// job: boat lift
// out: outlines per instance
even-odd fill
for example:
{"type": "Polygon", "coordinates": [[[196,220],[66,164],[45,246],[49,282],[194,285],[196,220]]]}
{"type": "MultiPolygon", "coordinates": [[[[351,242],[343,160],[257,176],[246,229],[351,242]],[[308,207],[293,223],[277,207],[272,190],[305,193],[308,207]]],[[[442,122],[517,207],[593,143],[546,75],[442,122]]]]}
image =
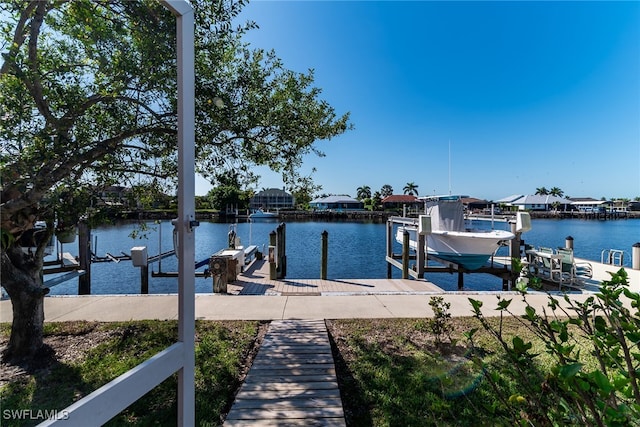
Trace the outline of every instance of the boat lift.
{"type": "MultiPolygon", "coordinates": [[[[494,275],[502,279],[503,290],[510,290],[512,284],[517,279],[510,269],[510,263],[496,263],[492,255],[490,265],[474,270],[468,270],[458,264],[448,260],[443,260],[426,252],[426,236],[431,233],[431,218],[427,215],[419,215],[419,218],[391,217],[387,220],[386,245],[387,278],[392,279],[392,266],[401,269],[403,279],[414,278],[423,281],[425,273],[458,273],[458,289],[462,289],[464,285],[464,273],[481,273],[494,275]],[[404,233],[401,253],[396,255],[393,251],[394,237],[394,225],[407,226],[413,226],[418,229],[417,238],[417,246],[414,254],[412,254],[409,245],[409,232],[404,233]],[[409,267],[410,261],[415,261],[413,268],[409,267]],[[429,265],[429,260],[434,262],[439,265],[429,265]]],[[[502,222],[508,222],[511,226],[512,231],[516,236],[511,242],[509,259],[513,256],[520,258],[522,242],[521,233],[531,228],[529,216],[519,215],[512,219],[502,219],[502,222]]],[[[496,221],[493,217],[486,220],[496,221]]]]}

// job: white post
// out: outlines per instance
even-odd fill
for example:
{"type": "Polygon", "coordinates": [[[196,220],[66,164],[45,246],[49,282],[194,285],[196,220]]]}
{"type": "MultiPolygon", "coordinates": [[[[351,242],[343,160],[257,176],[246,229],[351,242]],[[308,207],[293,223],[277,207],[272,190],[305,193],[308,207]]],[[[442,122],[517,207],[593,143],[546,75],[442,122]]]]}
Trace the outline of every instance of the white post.
{"type": "Polygon", "coordinates": [[[162,0],[164,5],[177,17],[178,90],[178,218],[175,225],[178,231],[179,249],[179,331],[178,342],[66,408],[63,417],[55,417],[42,422],[40,426],[62,425],[83,427],[87,425],[100,425],[105,423],[174,373],[178,372],[178,426],[195,426],[195,350],[194,346],[195,324],[195,239],[193,228],[197,224],[195,220],[195,130],[194,119],[195,111],[194,88],[195,79],[194,64],[194,11],[187,0],[162,0]]]}
{"type": "Polygon", "coordinates": [[[167,0],[166,5],[177,17],[178,111],[178,237],[180,252],[178,267],[179,277],[179,321],[178,340],[183,343],[184,352],[183,367],[178,372],[178,426],[195,426],[195,344],[194,340],[195,330],[195,237],[193,227],[197,224],[195,220],[195,128],[194,120],[195,114],[195,72],[194,33],[195,21],[193,7],[185,0],[167,0]]]}

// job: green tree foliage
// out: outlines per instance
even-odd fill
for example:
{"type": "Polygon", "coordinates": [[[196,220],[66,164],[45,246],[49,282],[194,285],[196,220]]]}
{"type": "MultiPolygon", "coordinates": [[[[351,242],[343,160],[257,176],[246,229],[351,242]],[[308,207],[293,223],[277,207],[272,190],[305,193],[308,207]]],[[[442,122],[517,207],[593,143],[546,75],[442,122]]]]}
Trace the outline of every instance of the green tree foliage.
{"type": "MultiPolygon", "coordinates": [[[[16,243],[20,234],[33,226],[34,221],[52,215],[48,195],[63,181],[73,182],[76,188],[102,187],[115,183],[126,184],[151,183],[138,188],[166,188],[168,195],[175,186],[177,125],[176,35],[175,18],[157,1],[100,0],[48,1],[17,0],[1,3],[3,61],[0,67],[0,124],[1,232],[12,236],[2,248],[2,284],[14,303],[14,313],[25,313],[26,320],[15,314],[8,353],[18,356],[34,353],[41,345],[42,297],[48,290],[41,285],[42,249],[25,257],[16,243]],[[22,338],[12,332],[23,331],[22,338]]],[[[241,38],[255,23],[234,24],[246,0],[215,2],[206,0],[193,0],[196,20],[195,48],[196,60],[196,169],[214,182],[227,172],[236,173],[241,183],[254,182],[253,165],[265,165],[283,174],[286,183],[293,186],[301,178],[297,172],[304,156],[313,153],[323,155],[315,146],[317,140],[329,139],[351,128],[347,114],[338,116],[330,105],[320,98],[321,90],[313,86],[313,70],[301,74],[286,69],[275,53],[251,49],[241,38]]]]}
{"type": "Polygon", "coordinates": [[[536,195],[547,195],[549,194],[549,190],[547,189],[543,185],[543,187],[536,188],[535,196],[536,195]]]}
{"type": "MultiPolygon", "coordinates": [[[[291,186],[291,194],[293,195],[297,209],[310,209],[310,203],[318,192],[322,190],[322,186],[315,184],[311,176],[303,176],[298,179],[297,183],[291,186]]],[[[311,172],[315,172],[315,167],[311,172]]]]}
{"type": "MultiPolygon", "coordinates": [[[[514,394],[490,367],[484,366],[486,380],[490,382],[500,401],[504,402],[504,410],[511,414],[514,425],[563,425],[628,426],[637,425],[640,417],[640,294],[629,290],[626,270],[621,269],[608,280],[601,283],[599,292],[581,302],[571,301],[570,295],[564,294],[564,308],[555,297],[550,296],[548,305],[550,312],[539,313],[523,298],[525,305],[525,315],[517,316],[508,310],[512,299],[499,299],[500,318],[507,314],[517,318],[546,344],[546,353],[553,361],[546,371],[537,362],[540,356],[532,350],[532,344],[517,336],[509,337],[503,335],[500,325],[488,321],[481,312],[481,301],[470,299],[475,316],[500,344],[513,367],[507,374],[520,391],[514,394]]],[[[473,338],[474,330],[468,335],[473,338]]]]}
{"type": "Polygon", "coordinates": [[[564,195],[564,191],[557,187],[553,187],[549,190],[549,194],[553,196],[559,197],[563,197],[564,195]]]}
{"type": "Polygon", "coordinates": [[[382,205],[382,197],[380,192],[376,191],[372,196],[371,201],[371,210],[375,211],[381,209],[382,205]]]}
{"type": "Polygon", "coordinates": [[[367,199],[371,197],[371,189],[369,186],[365,185],[364,186],[358,187],[356,192],[357,196],[356,196],[358,200],[362,200],[367,199]]]}
{"type": "Polygon", "coordinates": [[[393,195],[393,189],[391,185],[387,184],[386,184],[382,186],[380,192],[382,198],[392,195],[393,195]]]}
{"type": "Polygon", "coordinates": [[[408,182],[403,189],[404,194],[418,196],[418,185],[413,182],[408,182]]]}

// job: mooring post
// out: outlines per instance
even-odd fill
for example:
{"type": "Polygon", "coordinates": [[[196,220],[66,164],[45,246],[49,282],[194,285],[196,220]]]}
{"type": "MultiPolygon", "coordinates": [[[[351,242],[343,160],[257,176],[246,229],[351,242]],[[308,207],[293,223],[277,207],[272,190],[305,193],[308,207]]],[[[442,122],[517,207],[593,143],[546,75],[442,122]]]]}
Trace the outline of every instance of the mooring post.
{"type": "Polygon", "coordinates": [[[132,264],[135,267],[140,267],[140,273],[141,283],[140,292],[142,294],[148,294],[149,285],[148,262],[148,251],[146,246],[139,246],[137,247],[132,247],[130,252],[132,264]]]}
{"type": "Polygon", "coordinates": [[[462,271],[458,270],[458,278],[457,282],[458,290],[462,290],[464,286],[464,276],[462,271]]]}
{"type": "Polygon", "coordinates": [[[143,294],[148,294],[149,292],[149,280],[148,265],[144,266],[140,266],[141,278],[141,288],[140,293],[143,294]]]}
{"type": "Polygon", "coordinates": [[[409,232],[405,229],[403,233],[403,238],[402,261],[402,279],[409,279],[409,232]]]}
{"type": "MultiPolygon", "coordinates": [[[[387,220],[386,239],[386,257],[391,258],[393,254],[393,221],[390,219],[387,220]]],[[[390,279],[392,278],[392,269],[393,265],[387,260],[387,278],[390,279]]]]}
{"type": "Polygon", "coordinates": [[[640,270],[640,242],[636,242],[632,247],[632,269],[636,270],[640,270]]]}
{"type": "Polygon", "coordinates": [[[278,249],[277,251],[278,255],[278,266],[277,264],[278,272],[278,278],[283,279],[286,277],[286,272],[287,268],[286,263],[286,225],[283,221],[278,228],[278,241],[277,245],[278,249]]]}
{"type": "Polygon", "coordinates": [[[328,253],[328,233],[325,229],[321,234],[321,279],[326,281],[327,277],[327,273],[328,253]]]}
{"type": "Polygon", "coordinates": [[[269,268],[269,276],[270,280],[276,280],[277,276],[276,260],[276,253],[277,249],[276,242],[276,231],[272,231],[269,235],[269,240],[270,240],[268,256],[269,268]]]}
{"type": "Polygon", "coordinates": [[[574,248],[574,238],[571,236],[567,236],[565,239],[565,248],[573,250],[574,248]]]}
{"type": "Polygon", "coordinates": [[[511,241],[509,254],[510,258],[520,258],[520,239],[521,233],[516,231],[517,227],[516,222],[510,223],[511,232],[516,236],[511,241]]]}
{"type": "Polygon", "coordinates": [[[213,293],[227,293],[228,271],[228,264],[229,258],[225,256],[211,256],[209,263],[209,269],[212,277],[213,283],[213,293]]]}
{"type": "Polygon", "coordinates": [[[86,220],[81,220],[78,225],[79,241],[79,269],[85,271],[85,274],[78,277],[78,295],[91,295],[91,248],[90,250],[91,237],[90,228],[86,220]]]}

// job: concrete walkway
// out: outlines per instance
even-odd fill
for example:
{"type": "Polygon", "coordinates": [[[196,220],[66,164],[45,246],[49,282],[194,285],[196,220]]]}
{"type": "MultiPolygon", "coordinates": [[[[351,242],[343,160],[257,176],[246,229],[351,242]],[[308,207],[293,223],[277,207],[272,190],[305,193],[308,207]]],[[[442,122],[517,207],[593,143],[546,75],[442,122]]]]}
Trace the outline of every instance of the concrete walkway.
{"type": "MultiPolygon", "coordinates": [[[[432,312],[428,304],[431,296],[440,295],[451,304],[450,313],[454,316],[470,316],[472,312],[468,299],[473,298],[482,301],[485,315],[498,314],[496,310],[499,295],[514,300],[510,309],[523,311],[525,306],[517,292],[445,292],[430,282],[418,280],[387,279],[327,280],[311,279],[271,281],[262,277],[254,270],[251,277],[242,277],[237,284],[229,285],[229,294],[197,294],[195,300],[195,310],[197,319],[214,320],[272,320],[297,319],[389,318],[409,318],[430,316],[432,312]],[[241,292],[247,286],[272,290],[251,295],[241,292]]],[[[156,319],[178,319],[178,299],[176,294],[166,295],[102,295],[80,296],[53,296],[45,298],[45,321],[110,321],[156,319]]],[[[597,289],[595,285],[598,281],[611,278],[609,272],[617,271],[618,267],[591,262],[594,269],[594,276],[583,292],[571,292],[571,298],[581,302],[597,289]]],[[[527,301],[536,308],[547,307],[548,295],[534,292],[527,295],[527,301]]],[[[12,322],[12,308],[10,300],[1,300],[0,305],[0,322],[12,322]]],[[[640,270],[627,269],[631,291],[640,292],[640,270]]]]}

